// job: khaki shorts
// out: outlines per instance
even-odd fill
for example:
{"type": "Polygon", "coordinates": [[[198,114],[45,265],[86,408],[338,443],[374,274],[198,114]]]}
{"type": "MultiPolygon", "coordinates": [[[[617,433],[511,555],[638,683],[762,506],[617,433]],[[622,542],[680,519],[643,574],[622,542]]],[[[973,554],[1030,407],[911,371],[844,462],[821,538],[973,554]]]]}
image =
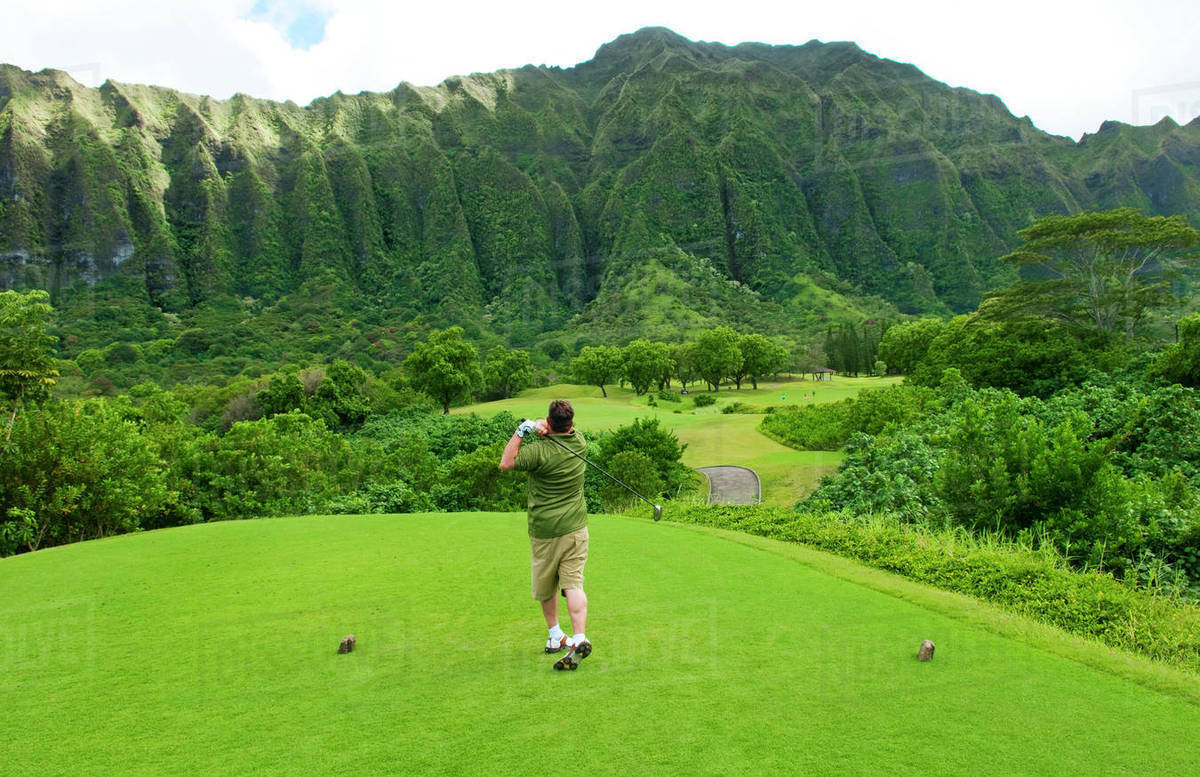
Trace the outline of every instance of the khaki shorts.
{"type": "Polygon", "coordinates": [[[583,589],[583,571],[587,558],[589,536],[587,526],[563,536],[547,539],[530,538],[531,546],[531,567],[532,597],[539,602],[557,596],[559,589],[583,589]]]}

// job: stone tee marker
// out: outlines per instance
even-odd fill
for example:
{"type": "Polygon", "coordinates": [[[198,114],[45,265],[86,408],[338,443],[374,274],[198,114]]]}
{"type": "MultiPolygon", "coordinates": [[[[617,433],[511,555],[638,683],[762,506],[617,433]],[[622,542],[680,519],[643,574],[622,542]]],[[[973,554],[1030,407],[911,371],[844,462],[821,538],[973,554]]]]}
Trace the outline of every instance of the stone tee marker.
{"type": "Polygon", "coordinates": [[[355,635],[351,634],[344,638],[341,642],[338,650],[338,654],[343,654],[351,652],[355,647],[356,643],[356,639],[355,635]]]}
{"type": "Polygon", "coordinates": [[[935,644],[931,640],[926,640],[921,643],[918,655],[918,659],[921,661],[928,661],[932,660],[935,648],[935,644]]]}

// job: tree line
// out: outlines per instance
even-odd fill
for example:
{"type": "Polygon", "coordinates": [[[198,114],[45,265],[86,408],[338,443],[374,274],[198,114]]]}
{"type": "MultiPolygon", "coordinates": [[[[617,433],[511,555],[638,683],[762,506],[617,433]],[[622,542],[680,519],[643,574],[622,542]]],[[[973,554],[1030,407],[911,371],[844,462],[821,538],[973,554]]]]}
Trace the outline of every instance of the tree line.
{"type": "Polygon", "coordinates": [[[750,380],[756,390],[759,378],[780,372],[788,366],[790,355],[788,349],[760,334],[739,334],[729,327],[717,327],[701,333],[695,341],[674,344],[638,339],[623,347],[609,346],[585,346],[571,362],[571,372],[578,383],[598,386],[606,397],[606,385],[627,381],[637,395],[645,394],[653,387],[666,390],[675,378],[685,390],[690,383],[703,381],[711,391],[718,391],[722,382],[732,381],[739,390],[743,381],[750,380]]]}

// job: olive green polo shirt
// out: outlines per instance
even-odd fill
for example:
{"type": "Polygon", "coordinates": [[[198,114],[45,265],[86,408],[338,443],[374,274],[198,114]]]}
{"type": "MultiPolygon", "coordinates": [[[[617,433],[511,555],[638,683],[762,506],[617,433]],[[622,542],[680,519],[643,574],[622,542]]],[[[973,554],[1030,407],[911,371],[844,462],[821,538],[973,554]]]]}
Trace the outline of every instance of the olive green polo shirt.
{"type": "MultiPolygon", "coordinates": [[[[587,526],[587,516],[584,492],[585,463],[549,440],[531,434],[524,439],[516,457],[514,470],[529,472],[528,524],[530,537],[548,539],[565,535],[587,526]]],[[[564,434],[553,433],[549,435],[582,457],[586,451],[586,442],[579,432],[573,430],[564,434]]]]}

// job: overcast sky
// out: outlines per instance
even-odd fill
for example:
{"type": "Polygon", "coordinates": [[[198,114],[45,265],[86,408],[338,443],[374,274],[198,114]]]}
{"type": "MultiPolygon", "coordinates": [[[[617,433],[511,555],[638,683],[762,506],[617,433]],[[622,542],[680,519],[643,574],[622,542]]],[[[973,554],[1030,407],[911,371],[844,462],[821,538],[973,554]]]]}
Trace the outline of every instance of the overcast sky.
{"type": "Polygon", "coordinates": [[[368,0],[125,0],[107,5],[88,0],[5,0],[0,29],[0,60],[31,70],[59,67],[92,87],[106,80],[149,83],[225,98],[236,92],[303,103],[335,91],[389,90],[402,81],[431,86],[452,75],[532,64],[570,66],[591,58],[597,48],[621,34],[649,25],[663,25],[692,40],[797,44],[811,40],[852,40],[873,54],[914,64],[939,81],[999,95],[1015,115],[1029,115],[1041,129],[1078,138],[1108,118],[1145,125],[1169,114],[1182,123],[1200,114],[1200,50],[1195,0],[1059,2],[1053,0],[982,3],[935,0],[835,2],[741,0],[717,5],[687,1],[515,2],[372,2],[368,0]]]}

